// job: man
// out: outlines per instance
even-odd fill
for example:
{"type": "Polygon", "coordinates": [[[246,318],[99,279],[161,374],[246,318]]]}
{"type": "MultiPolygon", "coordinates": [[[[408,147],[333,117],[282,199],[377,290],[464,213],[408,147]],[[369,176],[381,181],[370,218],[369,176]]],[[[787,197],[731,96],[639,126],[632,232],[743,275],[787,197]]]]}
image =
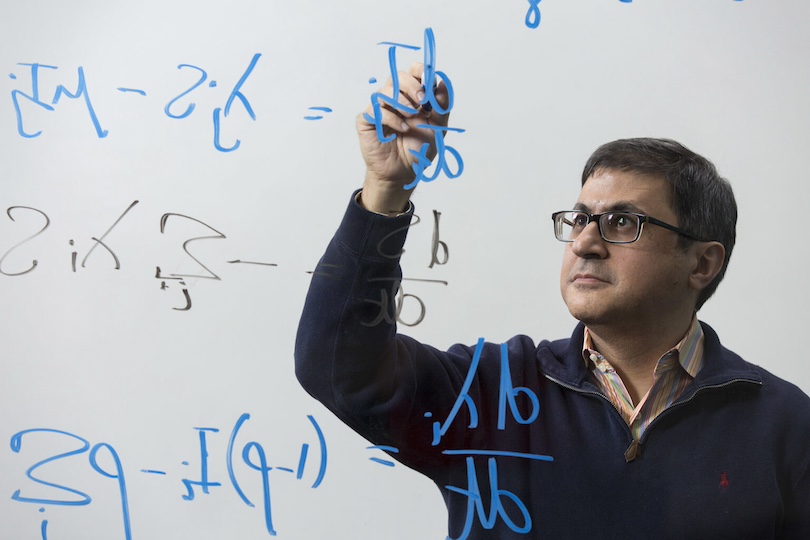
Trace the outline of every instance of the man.
{"type": "MultiPolygon", "coordinates": [[[[449,538],[649,538],[810,539],[810,399],[795,387],[723,348],[712,328],[696,319],[696,312],[722,280],[735,240],[736,207],[731,189],[708,161],[673,141],[646,139],[617,141],[598,148],[585,167],[580,195],[574,209],[553,214],[555,235],[566,244],[561,273],[561,293],[572,315],[580,321],[570,338],[536,345],[527,336],[516,336],[504,344],[455,345],[444,353],[396,332],[393,316],[379,318],[380,305],[392,310],[400,272],[398,258],[413,210],[403,186],[413,179],[413,154],[433,133],[416,126],[428,122],[446,125],[447,118],[421,109],[413,115],[387,108],[380,120],[397,139],[381,145],[367,116],[358,117],[358,132],[367,170],[364,186],[353,199],[315,274],[300,325],[296,348],[296,370],[302,385],[347,424],[375,444],[396,447],[395,458],[431,478],[442,491],[449,513],[449,538]]],[[[400,75],[400,102],[416,108],[423,99],[420,64],[400,75]]],[[[447,93],[440,84],[436,96],[446,103],[447,93]]],[[[391,81],[382,92],[392,95],[391,81]]]]}

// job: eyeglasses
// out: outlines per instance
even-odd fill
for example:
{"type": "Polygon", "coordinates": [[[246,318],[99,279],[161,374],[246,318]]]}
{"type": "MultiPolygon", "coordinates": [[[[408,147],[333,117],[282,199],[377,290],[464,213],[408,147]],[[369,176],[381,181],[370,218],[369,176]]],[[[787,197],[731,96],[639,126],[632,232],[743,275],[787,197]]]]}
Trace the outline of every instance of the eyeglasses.
{"type": "Polygon", "coordinates": [[[637,241],[641,235],[643,224],[647,222],[670,230],[692,240],[702,241],[693,235],[683,230],[651,217],[639,213],[623,212],[610,212],[595,214],[571,210],[573,211],[562,211],[552,214],[556,239],[565,242],[573,242],[591,221],[595,221],[602,239],[609,243],[626,244],[637,241]]]}

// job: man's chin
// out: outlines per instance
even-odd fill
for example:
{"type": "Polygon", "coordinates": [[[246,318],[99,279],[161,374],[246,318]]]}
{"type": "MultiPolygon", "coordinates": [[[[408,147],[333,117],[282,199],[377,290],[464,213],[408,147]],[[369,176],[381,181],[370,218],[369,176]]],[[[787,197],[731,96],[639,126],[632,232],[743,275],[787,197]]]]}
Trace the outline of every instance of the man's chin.
{"type": "Polygon", "coordinates": [[[593,298],[587,298],[585,294],[575,293],[564,296],[563,299],[571,315],[578,320],[582,321],[583,323],[588,324],[586,321],[598,318],[604,314],[604,307],[595,302],[593,298]]]}
{"type": "Polygon", "coordinates": [[[617,316],[611,316],[604,306],[599,305],[592,303],[582,303],[572,302],[566,304],[571,315],[573,317],[584,324],[589,327],[594,327],[606,324],[617,320],[617,316]]]}
{"type": "Polygon", "coordinates": [[[587,326],[591,326],[600,322],[601,318],[597,316],[597,314],[589,310],[577,310],[569,308],[569,313],[577,320],[581,322],[587,326]]]}

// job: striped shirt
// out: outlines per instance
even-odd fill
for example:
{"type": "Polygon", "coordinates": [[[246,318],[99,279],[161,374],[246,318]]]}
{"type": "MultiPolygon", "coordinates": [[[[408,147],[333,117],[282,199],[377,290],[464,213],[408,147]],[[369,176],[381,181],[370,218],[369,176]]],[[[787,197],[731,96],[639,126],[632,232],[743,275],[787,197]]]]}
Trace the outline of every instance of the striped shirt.
{"type": "Polygon", "coordinates": [[[654,370],[654,381],[650,389],[635,406],[631,397],[619,375],[606,359],[593,348],[592,340],[589,330],[585,328],[583,347],[583,357],[591,372],[599,388],[620,413],[631,430],[634,441],[638,441],[644,431],[654,418],[670,406],[683,392],[703,366],[703,351],[704,335],[695,315],[689,329],[682,340],[659,359],[654,370]]]}

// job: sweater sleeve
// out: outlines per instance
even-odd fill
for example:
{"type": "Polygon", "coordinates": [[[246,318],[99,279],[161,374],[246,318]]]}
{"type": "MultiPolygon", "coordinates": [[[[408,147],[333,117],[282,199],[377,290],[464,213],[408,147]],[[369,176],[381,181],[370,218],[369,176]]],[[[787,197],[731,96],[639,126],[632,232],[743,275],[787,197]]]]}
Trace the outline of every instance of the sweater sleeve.
{"type": "MultiPolygon", "coordinates": [[[[427,474],[433,466],[440,468],[445,460],[441,452],[454,436],[451,429],[437,442],[434,438],[435,422],[452,409],[465,382],[473,354],[469,347],[455,346],[445,353],[397,333],[395,315],[396,294],[401,276],[399,261],[412,214],[390,218],[366,211],[352,198],[341,224],[314,272],[298,329],[295,349],[296,375],[303,387],[348,425],[373,443],[397,448],[396,459],[427,474]]],[[[458,430],[459,436],[468,436],[469,407],[459,407],[452,423],[458,430]]],[[[474,402],[482,390],[476,384],[465,391],[474,402]]]]}

